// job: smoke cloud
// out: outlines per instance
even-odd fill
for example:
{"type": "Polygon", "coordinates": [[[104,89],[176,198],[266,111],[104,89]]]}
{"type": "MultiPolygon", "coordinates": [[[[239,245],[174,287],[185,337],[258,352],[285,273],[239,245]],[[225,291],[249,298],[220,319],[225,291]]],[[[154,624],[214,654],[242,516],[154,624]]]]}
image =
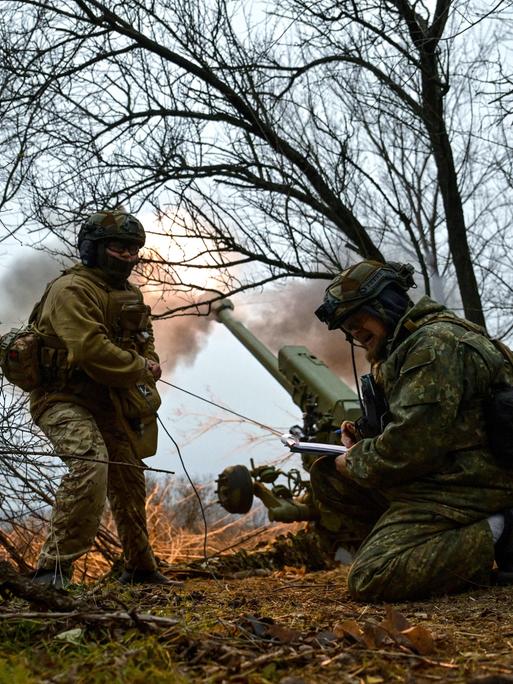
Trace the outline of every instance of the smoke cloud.
{"type": "MultiPolygon", "coordinates": [[[[236,304],[234,316],[240,319],[276,354],[283,345],[303,345],[321,359],[349,385],[354,387],[354,380],[349,346],[340,332],[331,332],[313,315],[322,300],[326,281],[292,281],[285,285],[267,292],[264,297],[249,297],[254,302],[249,313],[247,304],[242,301],[239,309],[236,304]]],[[[40,299],[48,282],[59,275],[63,266],[46,253],[22,250],[0,277],[2,304],[0,310],[0,331],[4,332],[27,321],[34,304],[40,299]]],[[[156,320],[154,324],[156,346],[166,374],[179,363],[191,365],[206,343],[213,325],[218,325],[213,319],[202,316],[182,316],[164,320],[156,320]]],[[[168,292],[165,297],[165,308],[182,305],[183,294],[168,292]]],[[[161,304],[159,295],[145,294],[145,300],[156,312],[161,304]]],[[[357,349],[357,366],[360,372],[367,367],[363,354],[357,349]]]]}
{"type": "MultiPolygon", "coordinates": [[[[164,372],[169,373],[179,362],[191,366],[196,357],[206,343],[213,323],[213,319],[204,317],[188,315],[167,319],[154,321],[155,344],[164,372]]],[[[174,293],[167,293],[165,300],[166,308],[172,308],[182,303],[174,293]]],[[[153,308],[151,298],[146,296],[145,301],[153,308]]]]}
{"type": "Polygon", "coordinates": [[[2,301],[0,309],[0,323],[2,332],[26,322],[34,305],[41,297],[47,283],[58,276],[63,267],[47,253],[24,250],[20,250],[14,257],[10,265],[0,276],[0,290],[2,294],[2,301]]]}
{"type": "MultiPolygon", "coordinates": [[[[0,310],[0,334],[26,323],[34,305],[41,297],[48,282],[59,276],[64,267],[47,253],[21,249],[14,257],[9,265],[0,276],[0,290],[2,294],[0,310]]],[[[155,322],[156,347],[166,372],[172,370],[179,362],[192,363],[207,339],[213,321],[204,317],[186,316],[155,322]]],[[[182,303],[172,292],[166,296],[166,309],[182,303]]],[[[146,295],[144,300],[151,306],[157,303],[158,296],[146,295]]]]}
{"type": "MultiPolygon", "coordinates": [[[[268,294],[266,301],[270,302],[263,308],[260,304],[257,316],[245,316],[248,326],[275,354],[283,345],[302,345],[306,347],[344,380],[351,387],[355,386],[350,347],[341,331],[329,331],[325,324],[321,323],[313,313],[322,302],[325,289],[327,285],[326,281],[311,280],[313,281],[292,281],[268,294]]],[[[358,373],[361,374],[368,366],[363,350],[355,349],[358,373]]]]}

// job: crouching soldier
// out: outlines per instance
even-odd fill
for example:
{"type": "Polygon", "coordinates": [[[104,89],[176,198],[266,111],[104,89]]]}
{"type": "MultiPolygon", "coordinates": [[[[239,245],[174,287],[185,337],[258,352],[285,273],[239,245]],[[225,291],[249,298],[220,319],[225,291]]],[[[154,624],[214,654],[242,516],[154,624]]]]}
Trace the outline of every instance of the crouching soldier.
{"type": "Polygon", "coordinates": [[[369,421],[372,410],[356,424],[342,424],[342,441],[350,450],[334,460],[321,457],[311,469],[311,484],[320,509],[330,513],[334,529],[342,543],[359,545],[347,580],[352,597],[365,601],[396,601],[414,599],[490,584],[495,560],[499,582],[513,581],[513,462],[501,462],[500,455],[491,452],[486,417],[494,387],[513,383],[513,369],[499,343],[492,342],[482,329],[457,316],[425,295],[414,305],[406,291],[414,285],[411,265],[363,261],[342,272],[326,290],[324,302],[315,313],[332,330],[342,330],[349,342],[364,347],[373,372],[369,377],[375,396],[386,409],[369,421]]]}
{"type": "Polygon", "coordinates": [[[70,581],[73,561],[89,550],[97,533],[105,503],[108,498],[124,553],[125,568],[121,582],[163,584],[169,582],[158,570],[148,538],[145,505],[145,482],[141,458],[155,454],[157,441],[156,413],[160,400],[155,384],[161,373],[147,307],[138,288],[127,282],[145,240],[143,225],[133,216],[120,211],[104,211],[92,214],[81,227],[78,238],[81,261],[50,284],[31,315],[41,340],[41,386],[31,393],[31,412],[35,421],[45,433],[68,468],[58,488],[47,537],[40,554],[35,579],[40,583],[62,587],[70,581]]]}

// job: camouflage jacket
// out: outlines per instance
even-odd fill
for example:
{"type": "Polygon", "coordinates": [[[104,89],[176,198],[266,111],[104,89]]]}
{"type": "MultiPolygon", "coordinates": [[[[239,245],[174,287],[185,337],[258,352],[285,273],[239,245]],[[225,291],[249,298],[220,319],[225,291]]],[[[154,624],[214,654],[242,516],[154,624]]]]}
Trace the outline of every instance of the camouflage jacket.
{"type": "MultiPolygon", "coordinates": [[[[119,294],[119,289],[111,286],[100,269],[76,265],[66,271],[50,285],[37,318],[37,328],[40,333],[64,349],[64,373],[59,373],[59,379],[31,392],[31,411],[35,421],[52,404],[58,401],[71,401],[83,405],[94,413],[100,411],[113,410],[110,393],[113,389],[130,387],[139,382],[153,381],[146,369],[146,358],[159,361],[155,351],[151,321],[147,323],[145,334],[136,341],[128,339],[122,344],[115,338],[118,334],[112,310],[112,293],[119,294]]],[[[134,299],[142,302],[142,296],[137,286],[127,283],[124,293],[134,295],[134,299]]]]}
{"type": "Polygon", "coordinates": [[[513,371],[502,355],[484,335],[470,331],[457,324],[458,318],[444,307],[424,296],[400,321],[388,345],[386,358],[381,367],[383,387],[390,409],[390,420],[382,434],[375,438],[363,439],[351,449],[347,459],[348,471],[352,479],[364,486],[378,489],[390,500],[401,500],[428,506],[434,511],[461,523],[467,523],[513,505],[513,470],[500,467],[487,446],[483,403],[494,381],[513,382],[513,371]],[[455,323],[435,319],[454,315],[455,323]]]}

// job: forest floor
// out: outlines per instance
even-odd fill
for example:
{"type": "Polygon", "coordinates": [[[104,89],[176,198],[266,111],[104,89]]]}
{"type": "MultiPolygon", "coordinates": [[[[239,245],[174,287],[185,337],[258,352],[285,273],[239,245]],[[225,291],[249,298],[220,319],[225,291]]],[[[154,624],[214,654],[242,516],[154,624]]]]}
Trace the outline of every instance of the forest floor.
{"type": "Polygon", "coordinates": [[[124,587],[110,580],[72,589],[68,594],[81,605],[70,613],[43,610],[4,591],[0,606],[0,684],[70,684],[192,682],[247,684],[295,684],[347,682],[353,684],[463,682],[470,684],[500,684],[513,681],[513,587],[479,589],[456,596],[390,605],[359,604],[351,600],[346,585],[347,567],[329,571],[305,572],[295,567],[237,579],[217,579],[204,576],[186,580],[180,587],[124,587]]]}

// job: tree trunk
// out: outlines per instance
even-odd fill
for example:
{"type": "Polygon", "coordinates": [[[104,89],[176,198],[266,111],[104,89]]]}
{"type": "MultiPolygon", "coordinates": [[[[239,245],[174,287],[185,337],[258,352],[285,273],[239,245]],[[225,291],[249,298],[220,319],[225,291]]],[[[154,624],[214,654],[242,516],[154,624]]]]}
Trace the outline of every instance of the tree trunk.
{"type": "Polygon", "coordinates": [[[436,54],[423,54],[422,93],[425,123],[429,134],[438,174],[438,179],[443,201],[446,219],[449,246],[454,264],[464,310],[465,318],[486,328],[480,296],[470,254],[467,238],[467,231],[452,150],[445,124],[443,112],[443,95],[437,72],[436,54]]]}

